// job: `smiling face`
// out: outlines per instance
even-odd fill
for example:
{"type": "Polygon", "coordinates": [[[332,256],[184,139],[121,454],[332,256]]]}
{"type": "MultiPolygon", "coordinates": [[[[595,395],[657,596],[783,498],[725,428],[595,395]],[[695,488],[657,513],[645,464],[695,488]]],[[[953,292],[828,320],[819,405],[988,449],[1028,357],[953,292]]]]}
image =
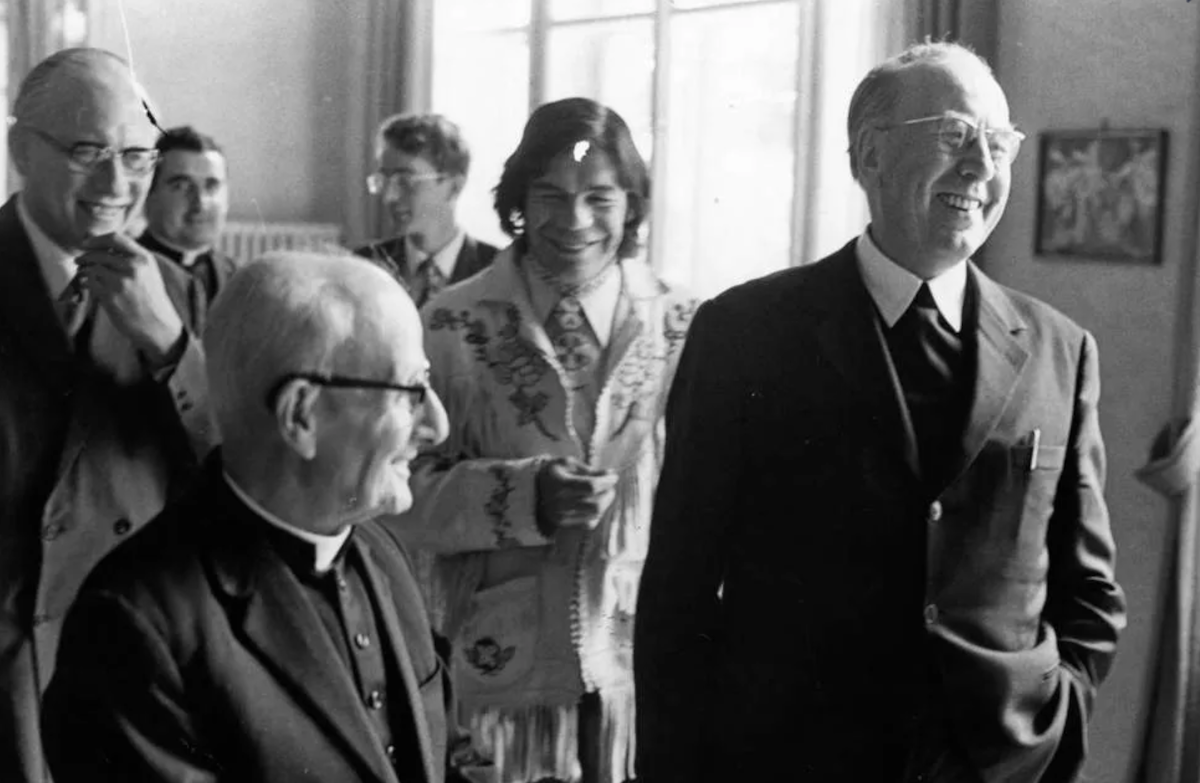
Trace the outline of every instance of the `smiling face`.
{"type": "Polygon", "coordinates": [[[83,141],[116,149],[153,148],[158,134],[149,121],[141,101],[132,84],[130,73],[118,60],[94,55],[84,63],[66,63],[49,77],[52,84],[46,90],[46,97],[11,129],[10,140],[14,162],[25,180],[21,198],[32,219],[53,241],[67,251],[77,251],[85,238],[120,231],[141,205],[151,174],[132,175],[124,170],[117,155],[86,171],[79,171],[69,165],[66,153],[30,129],[34,128],[56,140],[64,149],[83,141]]]}
{"type": "Polygon", "coordinates": [[[969,148],[957,153],[944,151],[937,142],[936,123],[896,125],[908,120],[934,116],[958,116],[985,128],[1010,128],[1008,104],[1000,87],[980,64],[964,56],[914,65],[898,75],[900,96],[888,121],[891,130],[871,130],[869,147],[862,158],[862,180],[870,203],[872,237],[890,258],[924,279],[932,277],[974,254],[990,234],[1003,213],[1009,193],[1012,162],[992,159],[982,134],[969,148]]]}
{"type": "Polygon", "coordinates": [[[146,199],[145,213],[150,229],[169,244],[182,250],[199,251],[213,247],[223,227],[228,210],[228,195],[225,157],[220,153],[212,150],[203,152],[175,149],[167,152],[159,162],[154,185],[146,199]]]}
{"type": "MultiPolygon", "coordinates": [[[[326,388],[322,390],[322,404],[329,422],[317,451],[332,475],[342,522],[352,522],[382,514],[399,514],[411,507],[413,500],[409,486],[410,464],[420,448],[440,443],[448,434],[447,414],[435,391],[428,389],[423,404],[414,393],[399,390],[326,388]]],[[[396,286],[388,286],[375,297],[376,306],[367,305],[366,317],[374,323],[355,329],[358,356],[344,374],[414,387],[427,382],[429,366],[423,347],[421,322],[411,299],[396,286]]]]}
{"type": "Polygon", "coordinates": [[[385,144],[377,159],[378,170],[386,175],[399,174],[385,187],[382,198],[393,220],[393,231],[400,236],[408,236],[415,246],[428,252],[435,252],[452,239],[457,231],[455,212],[458,195],[463,183],[463,178],[440,172],[422,155],[408,153],[389,144],[385,144]],[[418,178],[404,183],[406,176],[418,178]]]}
{"type": "Polygon", "coordinates": [[[529,250],[547,270],[562,276],[587,280],[614,260],[623,238],[628,206],[628,195],[619,182],[617,171],[609,156],[599,149],[577,145],[574,149],[565,151],[554,158],[543,175],[533,180],[529,185],[524,212],[529,250]]]}

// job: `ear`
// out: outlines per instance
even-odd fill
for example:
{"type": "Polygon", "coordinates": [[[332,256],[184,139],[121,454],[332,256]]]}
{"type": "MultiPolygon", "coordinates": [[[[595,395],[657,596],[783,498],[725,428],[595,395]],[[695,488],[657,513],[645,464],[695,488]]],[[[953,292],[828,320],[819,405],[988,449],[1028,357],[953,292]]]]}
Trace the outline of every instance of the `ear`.
{"type": "Polygon", "coordinates": [[[870,126],[865,126],[859,130],[855,143],[859,180],[864,183],[876,180],[879,175],[881,151],[880,146],[883,135],[870,126]]]}
{"type": "Polygon", "coordinates": [[[29,147],[29,134],[18,124],[12,124],[8,130],[8,143],[10,158],[19,174],[23,177],[28,177],[29,164],[28,160],[30,152],[29,147]]]}
{"type": "Polygon", "coordinates": [[[314,459],[316,453],[318,424],[317,420],[316,403],[320,393],[320,388],[312,383],[298,379],[288,384],[279,396],[275,409],[276,422],[282,439],[299,455],[306,460],[314,459]]]}
{"type": "Polygon", "coordinates": [[[465,175],[458,174],[449,178],[450,184],[450,198],[457,199],[462,192],[465,186],[466,179],[465,175]]]}

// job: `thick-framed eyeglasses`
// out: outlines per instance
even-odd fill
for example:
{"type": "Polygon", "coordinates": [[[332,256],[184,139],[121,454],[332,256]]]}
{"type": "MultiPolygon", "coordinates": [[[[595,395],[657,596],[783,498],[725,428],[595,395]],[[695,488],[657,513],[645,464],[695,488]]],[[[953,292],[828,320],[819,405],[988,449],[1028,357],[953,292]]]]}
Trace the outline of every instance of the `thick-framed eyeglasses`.
{"type": "Polygon", "coordinates": [[[886,131],[899,127],[930,123],[936,123],[935,130],[939,146],[946,152],[954,154],[960,153],[974,145],[980,133],[984,133],[991,157],[998,162],[1010,162],[1016,158],[1026,134],[1014,128],[984,128],[964,118],[946,115],[938,115],[909,120],[889,125],[879,126],[880,130],[886,131]]]}
{"type": "Polygon", "coordinates": [[[384,193],[393,186],[406,193],[411,193],[417,190],[422,183],[442,180],[447,175],[441,172],[425,173],[415,173],[403,171],[388,172],[375,172],[367,176],[366,183],[368,192],[372,195],[379,195],[384,193]]]}
{"type": "Polygon", "coordinates": [[[89,173],[102,163],[114,157],[119,160],[124,171],[131,176],[145,176],[152,172],[159,157],[159,151],[153,148],[133,147],[118,149],[91,142],[79,142],[68,145],[38,128],[24,124],[23,127],[62,153],[66,157],[70,168],[80,173],[89,173]]]}
{"type": "Polygon", "coordinates": [[[405,385],[370,379],[365,379],[343,376],[301,372],[294,372],[283,375],[269,390],[265,400],[267,408],[273,411],[279,396],[288,383],[297,380],[303,380],[319,385],[336,388],[376,389],[401,391],[412,395],[412,401],[417,407],[425,403],[429,390],[428,384],[412,385],[405,385]]]}

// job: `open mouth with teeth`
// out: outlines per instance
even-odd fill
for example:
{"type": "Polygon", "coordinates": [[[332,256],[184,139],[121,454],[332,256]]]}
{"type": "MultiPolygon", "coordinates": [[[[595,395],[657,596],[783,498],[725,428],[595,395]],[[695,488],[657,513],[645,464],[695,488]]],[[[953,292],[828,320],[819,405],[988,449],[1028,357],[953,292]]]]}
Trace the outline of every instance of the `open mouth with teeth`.
{"type": "Polygon", "coordinates": [[[121,205],[107,205],[94,202],[79,201],[79,205],[84,212],[91,218],[99,220],[110,220],[119,218],[124,214],[125,206],[121,205]]]}
{"type": "Polygon", "coordinates": [[[968,212],[982,209],[984,205],[983,201],[977,198],[955,194],[945,193],[940,193],[936,196],[940,202],[952,209],[964,212],[968,212]]]}

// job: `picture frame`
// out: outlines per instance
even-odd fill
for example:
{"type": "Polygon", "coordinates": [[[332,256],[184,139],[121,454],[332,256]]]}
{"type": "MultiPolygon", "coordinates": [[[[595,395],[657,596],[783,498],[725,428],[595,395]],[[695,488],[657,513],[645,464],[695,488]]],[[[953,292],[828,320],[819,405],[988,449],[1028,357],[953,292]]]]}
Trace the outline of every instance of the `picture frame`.
{"type": "Polygon", "coordinates": [[[1144,264],[1161,263],[1163,210],[1168,134],[1164,129],[1119,130],[1103,128],[1090,130],[1045,131],[1040,137],[1035,255],[1078,258],[1144,264]]]}

